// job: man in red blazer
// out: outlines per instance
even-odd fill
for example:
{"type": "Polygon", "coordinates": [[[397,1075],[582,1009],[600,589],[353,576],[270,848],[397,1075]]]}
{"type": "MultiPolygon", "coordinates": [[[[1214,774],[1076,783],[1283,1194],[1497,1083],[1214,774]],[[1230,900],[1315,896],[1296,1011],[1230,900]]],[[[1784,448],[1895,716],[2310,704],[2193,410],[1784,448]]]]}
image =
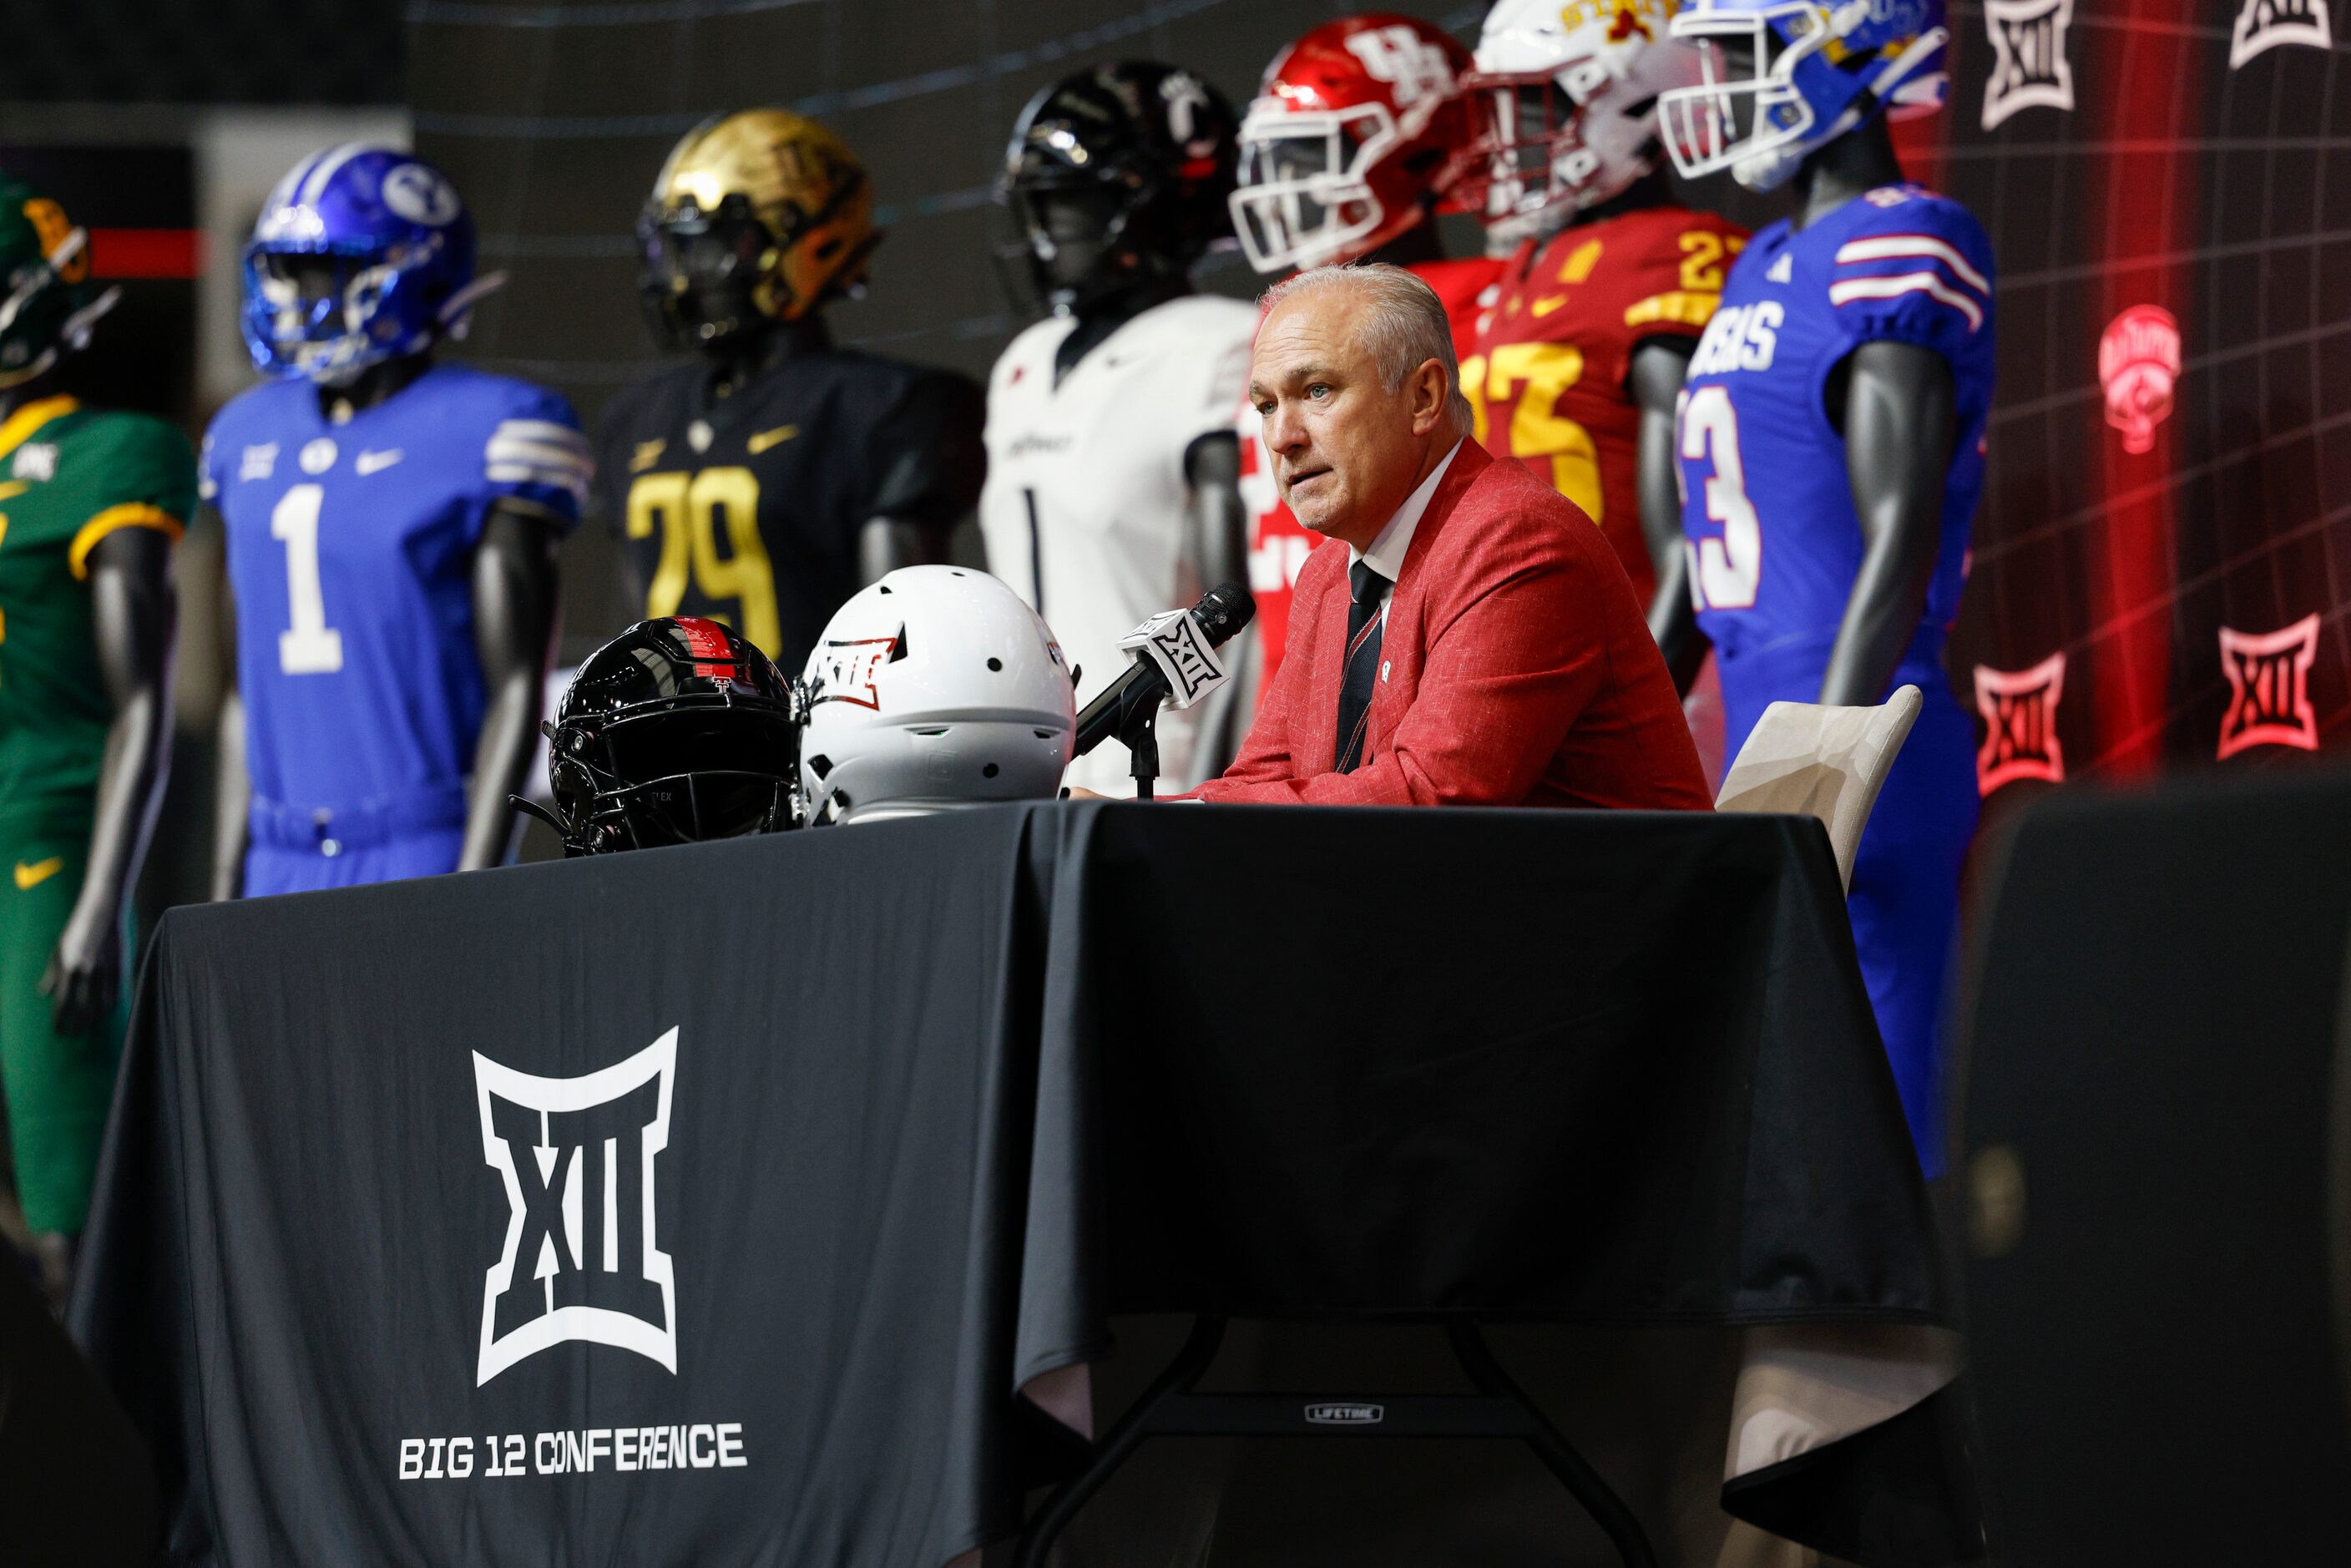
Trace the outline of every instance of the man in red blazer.
{"type": "Polygon", "coordinates": [[[1234,766],[1194,792],[1199,800],[1367,805],[1470,804],[1707,810],[1711,807],[1698,757],[1671,682],[1624,570],[1599,528],[1518,463],[1495,463],[1473,438],[1443,306],[1425,284],[1397,267],[1356,266],[1306,271],[1269,291],[1252,360],[1250,394],[1262,415],[1278,488],[1303,526],[1346,547],[1315,549],[1296,584],[1287,653],[1234,766]]]}

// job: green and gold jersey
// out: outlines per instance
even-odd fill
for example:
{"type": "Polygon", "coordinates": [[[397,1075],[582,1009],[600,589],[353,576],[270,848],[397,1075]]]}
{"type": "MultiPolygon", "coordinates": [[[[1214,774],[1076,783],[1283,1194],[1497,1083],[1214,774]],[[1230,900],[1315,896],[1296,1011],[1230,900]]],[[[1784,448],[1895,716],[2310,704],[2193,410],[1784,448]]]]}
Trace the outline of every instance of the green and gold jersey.
{"type": "Polygon", "coordinates": [[[195,466],[188,442],[175,428],[149,416],[81,409],[71,397],[56,396],[26,404],[0,423],[0,834],[87,831],[112,706],[98,664],[91,596],[87,583],[89,553],[106,535],[125,527],[155,528],[177,539],[195,504],[195,466]]]}

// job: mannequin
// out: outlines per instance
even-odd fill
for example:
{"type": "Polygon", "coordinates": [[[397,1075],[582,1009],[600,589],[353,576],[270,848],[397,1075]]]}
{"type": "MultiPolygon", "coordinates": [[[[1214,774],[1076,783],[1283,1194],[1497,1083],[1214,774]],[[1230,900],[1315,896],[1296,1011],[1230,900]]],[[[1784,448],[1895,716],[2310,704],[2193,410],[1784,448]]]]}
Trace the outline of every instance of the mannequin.
{"type": "MultiPolygon", "coordinates": [[[[1238,492],[1239,450],[1230,413],[1238,404],[1256,312],[1243,302],[1193,291],[1189,270],[1210,246],[1232,233],[1228,203],[1236,153],[1232,111],[1212,88],[1180,68],[1138,60],[1088,68],[1040,91],[1022,111],[1008,147],[1004,193],[1021,239],[1012,259],[1051,315],[1021,331],[998,359],[989,382],[987,424],[989,466],[980,508],[990,568],[1047,621],[1074,674],[1078,704],[1091,700],[1127,660],[1118,642],[1149,615],[1194,603],[1209,587],[1249,580],[1246,520],[1238,492]]],[[[1238,680],[1158,720],[1159,775],[1171,791],[1220,770],[1238,738],[1238,680]]],[[[1069,783],[1123,797],[1135,788],[1125,747],[1105,746],[1070,765],[1069,783]]]]}
{"type": "MultiPolygon", "coordinates": [[[[152,528],[123,528],[108,535],[89,553],[89,583],[98,638],[98,666],[115,717],[109,727],[82,889],[41,983],[59,1034],[86,1036],[114,1009],[123,981],[122,932],[168,775],[170,743],[170,657],[176,620],[176,600],[170,576],[171,538],[152,528]]],[[[53,372],[0,392],[0,424],[22,407],[58,395],[53,372]]]]}
{"type": "MultiPolygon", "coordinates": [[[[1248,585],[1248,524],[1238,488],[1239,461],[1238,434],[1228,429],[1196,434],[1183,453],[1183,472],[1187,490],[1186,557],[1203,589],[1229,581],[1248,585]]],[[[1137,275],[1123,284],[1076,295],[1071,312],[1077,325],[1054,349],[1055,384],[1129,322],[1150,308],[1194,293],[1187,273],[1137,269],[1137,275]]],[[[1084,201],[1046,193],[1035,199],[1040,217],[1056,241],[1056,256],[1049,263],[1056,281],[1075,291],[1097,265],[1101,220],[1084,201]]]]}
{"type": "Polygon", "coordinates": [[[305,159],[271,192],[244,254],[244,337],[266,380],[218,411],[204,441],[203,488],[223,521],[235,615],[237,700],[224,706],[214,894],[225,897],[320,890],[491,867],[505,859],[514,838],[510,795],[528,766],[557,617],[557,543],[578,519],[593,468],[590,446],[567,400],[548,389],[439,359],[438,345],[464,334],[474,304],[503,278],[475,274],[473,221],[445,176],[399,150],[348,145],[305,159]]]}
{"type": "MultiPolygon", "coordinates": [[[[172,536],[145,526],[107,533],[89,551],[86,562],[97,669],[112,716],[106,732],[82,883],[38,984],[48,1002],[55,1034],[77,1041],[99,1034],[117,1013],[126,978],[131,903],[167,777],[170,745],[170,658],[177,608],[169,571],[172,536]]],[[[32,1241],[46,1295],[60,1312],[70,1287],[78,1238],[78,1225],[69,1229],[37,1229],[32,1241]]],[[[52,372],[0,391],[0,425],[19,411],[59,395],[52,372]]]]}
{"type": "Polygon", "coordinates": [[[1682,558],[1660,593],[1661,642],[1679,679],[1708,641],[1718,654],[1728,745],[1735,753],[1775,700],[1866,707],[1911,685],[1924,700],[1878,794],[1852,867],[1847,897],[1856,951],[1923,1171],[1939,1175],[1943,1144],[1941,1025],[1962,866],[1979,812],[1973,719],[1955,700],[1944,662],[1946,633],[1960,609],[1995,377],[1997,263],[1981,225],[1963,204],[1902,179],[1886,118],[1931,112],[1942,100],[1949,34],[1939,0],[1885,0],[1865,8],[1727,0],[1675,16],[1675,36],[1715,39],[1718,80],[1662,94],[1658,113],[1677,165],[1693,179],[1725,168],[1751,189],[1789,191],[1791,215],[1753,235],[1740,256],[1686,374],[1676,444],[1684,496],[1682,558]],[[1759,107],[1797,99],[1811,111],[1802,121],[1759,107]]]}
{"type": "MultiPolygon", "coordinates": [[[[464,846],[456,870],[478,870],[499,863],[508,852],[515,819],[507,797],[520,791],[536,747],[544,672],[550,660],[557,624],[559,533],[551,519],[523,503],[503,499],[493,504],[485,521],[471,571],[475,643],[489,697],[468,786],[464,846]]],[[[251,796],[242,701],[234,691],[225,703],[219,727],[219,779],[213,894],[216,900],[238,897],[242,891],[251,796]]],[[[346,385],[316,388],[321,413],[331,426],[345,426],[358,413],[384,403],[410,386],[431,366],[430,350],[373,364],[346,385]]]]}
{"type": "MultiPolygon", "coordinates": [[[[1831,372],[1823,398],[1826,415],[1846,444],[1846,473],[1865,542],[1864,556],[1815,700],[1824,706],[1865,706],[1880,702],[1918,626],[1941,544],[1945,480],[1958,428],[1951,367],[1940,354],[1915,344],[1878,340],[1861,345],[1831,372]]],[[[1652,605],[1652,626],[1680,690],[1687,692],[1706,651],[1687,588],[1687,556],[1681,550],[1680,503],[1673,492],[1672,405],[1660,364],[1645,372],[1635,361],[1646,420],[1660,422],[1668,437],[1659,475],[1643,467],[1645,520],[1651,497],[1669,503],[1674,525],[1659,556],[1659,591],[1652,605]]],[[[1900,183],[1902,175],[1885,119],[1877,116],[1808,156],[1794,177],[1792,225],[1798,232],[1870,190],[1900,183]]],[[[1683,377],[1676,371],[1670,387],[1677,394],[1683,377]]]]}
{"type": "Polygon", "coordinates": [[[802,673],[831,613],[862,587],[903,566],[945,562],[954,529],[973,512],[984,472],[979,390],[964,376],[839,346],[825,320],[836,301],[862,294],[869,257],[883,236],[872,225],[872,184],[853,150],[824,124],[780,109],[750,109],[695,127],[673,148],[637,225],[645,263],[637,285],[656,342],[694,357],[630,385],[604,411],[596,481],[608,520],[619,528],[628,577],[643,617],[702,616],[727,624],[791,676],[802,673]]]}

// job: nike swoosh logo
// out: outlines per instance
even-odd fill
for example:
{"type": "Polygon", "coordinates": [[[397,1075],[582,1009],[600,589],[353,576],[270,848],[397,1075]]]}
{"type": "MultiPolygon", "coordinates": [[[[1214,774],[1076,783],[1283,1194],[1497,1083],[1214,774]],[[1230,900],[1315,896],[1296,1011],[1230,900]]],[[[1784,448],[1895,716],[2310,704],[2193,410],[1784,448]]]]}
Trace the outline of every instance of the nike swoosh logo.
{"type": "Polygon", "coordinates": [[[1564,295],[1556,295],[1540,298],[1532,302],[1531,308],[1533,315],[1539,318],[1546,316],[1565,304],[1568,297],[1564,295]]]}
{"type": "Polygon", "coordinates": [[[403,458],[403,449],[392,449],[385,452],[362,451],[355,457],[354,467],[359,476],[365,476],[398,463],[403,458]]]}
{"type": "Polygon", "coordinates": [[[793,438],[799,433],[797,424],[788,424],[751,434],[747,441],[747,449],[749,455],[757,455],[783,442],[793,438]]]}
{"type": "Polygon", "coordinates": [[[36,863],[17,862],[14,869],[15,883],[19,890],[29,890],[59,872],[65,864],[63,857],[52,857],[36,863]]]}

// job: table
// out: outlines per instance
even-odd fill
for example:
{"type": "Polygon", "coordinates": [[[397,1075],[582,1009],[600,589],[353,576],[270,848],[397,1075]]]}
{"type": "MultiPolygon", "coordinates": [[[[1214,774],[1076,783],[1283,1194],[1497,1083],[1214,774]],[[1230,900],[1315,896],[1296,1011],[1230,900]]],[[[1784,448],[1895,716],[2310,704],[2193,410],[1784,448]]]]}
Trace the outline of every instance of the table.
{"type": "Polygon", "coordinates": [[[1804,819],[1484,811],[1414,812],[1040,804],[173,912],[146,963],[72,1323],[158,1453],[178,1561],[942,1563],[1019,1532],[1025,1489],[1072,1469],[1073,1383],[1105,1343],[1111,1312],[1751,1325],[1756,1338],[1723,1497],[1731,1511],[1864,1562],[1923,1561],[1920,1508],[1961,1537],[1927,1431],[1950,1376],[1923,1196],[1854,962],[1826,838],[1804,819]],[[1844,1354],[1838,1334],[1916,1335],[1902,1354],[1844,1354]],[[1877,1539],[1896,1494],[1901,1541],[1877,1539]]]}

